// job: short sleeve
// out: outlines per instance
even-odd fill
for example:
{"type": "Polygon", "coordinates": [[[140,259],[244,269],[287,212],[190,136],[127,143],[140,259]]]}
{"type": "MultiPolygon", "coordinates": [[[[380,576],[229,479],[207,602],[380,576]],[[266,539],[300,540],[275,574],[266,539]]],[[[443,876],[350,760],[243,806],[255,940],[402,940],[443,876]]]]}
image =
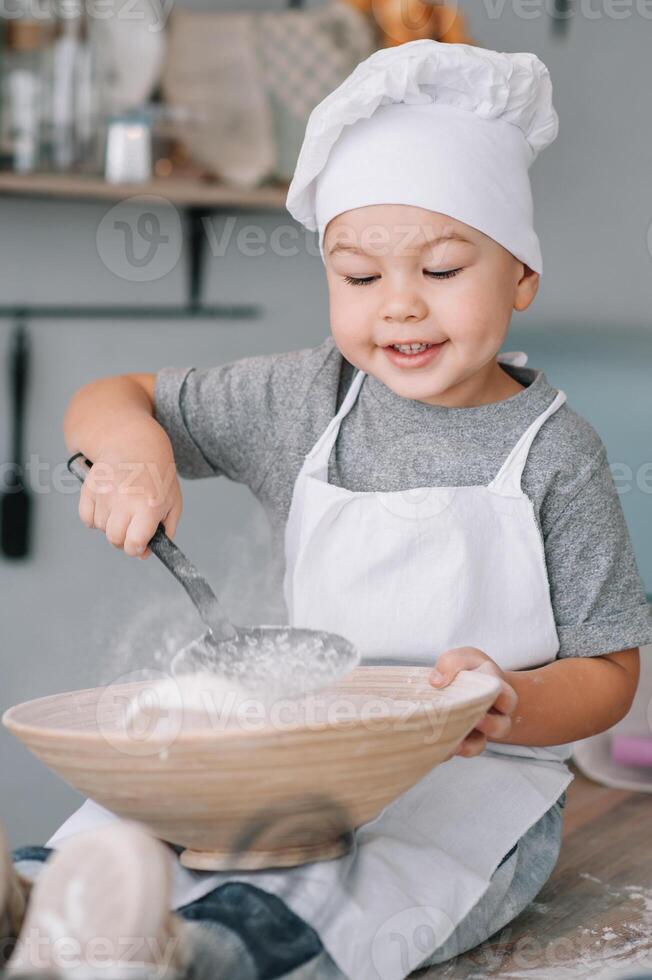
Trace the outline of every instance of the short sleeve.
{"type": "Polygon", "coordinates": [[[186,368],[166,367],[157,372],[155,384],[155,416],[170,438],[179,475],[190,479],[222,475],[255,488],[262,479],[282,413],[274,394],[274,357],[256,357],[208,368],[186,368]]]}
{"type": "Polygon", "coordinates": [[[184,367],[163,367],[155,376],[155,418],[170,437],[179,475],[191,479],[223,475],[234,481],[248,485],[253,492],[257,493],[282,444],[286,444],[316,377],[321,375],[326,360],[332,355],[333,345],[326,342],[318,347],[278,354],[259,355],[208,368],[184,367]]]}
{"type": "Polygon", "coordinates": [[[560,644],[557,658],[595,656],[652,643],[652,610],[648,604],[621,503],[606,454],[603,447],[589,468],[584,481],[564,505],[544,539],[552,602],[560,644]]]}

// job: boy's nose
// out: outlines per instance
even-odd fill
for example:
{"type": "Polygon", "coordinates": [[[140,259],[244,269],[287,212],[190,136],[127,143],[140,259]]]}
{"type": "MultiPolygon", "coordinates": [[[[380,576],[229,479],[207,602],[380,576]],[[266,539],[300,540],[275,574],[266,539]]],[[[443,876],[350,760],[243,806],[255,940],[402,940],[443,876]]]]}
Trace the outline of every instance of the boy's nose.
{"type": "Polygon", "coordinates": [[[381,306],[381,316],[387,322],[419,322],[424,319],[428,312],[428,305],[418,293],[412,290],[405,290],[401,291],[394,291],[385,298],[381,306]]]}

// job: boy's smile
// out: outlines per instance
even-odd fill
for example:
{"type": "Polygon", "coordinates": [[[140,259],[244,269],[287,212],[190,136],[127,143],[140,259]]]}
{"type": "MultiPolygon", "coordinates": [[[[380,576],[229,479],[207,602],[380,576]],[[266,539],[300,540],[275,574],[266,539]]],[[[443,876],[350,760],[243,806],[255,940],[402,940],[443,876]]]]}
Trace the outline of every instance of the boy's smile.
{"type": "Polygon", "coordinates": [[[446,215],[412,206],[387,204],[357,208],[337,216],[329,223],[323,240],[330,299],[331,328],[338,347],[349,362],[371,374],[401,396],[448,407],[465,407],[501,400],[519,392],[523,388],[497,364],[496,357],[507,333],[513,309],[525,310],[538,289],[539,276],[492,239],[475,229],[446,215]]]}
{"type": "Polygon", "coordinates": [[[414,369],[424,367],[429,364],[441,351],[446,341],[433,343],[411,340],[413,341],[391,343],[383,348],[391,362],[401,368],[414,369]]]}

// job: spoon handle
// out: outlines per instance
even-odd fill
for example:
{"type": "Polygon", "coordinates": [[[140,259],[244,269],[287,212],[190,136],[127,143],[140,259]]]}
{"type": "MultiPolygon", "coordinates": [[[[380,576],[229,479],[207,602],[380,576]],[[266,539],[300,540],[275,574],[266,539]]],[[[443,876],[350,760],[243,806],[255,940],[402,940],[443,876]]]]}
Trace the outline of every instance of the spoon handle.
{"type": "MultiPolygon", "coordinates": [[[[159,523],[156,531],[148,544],[151,551],[165,566],[183,587],[196,608],[202,620],[209,629],[217,642],[232,639],[236,636],[236,630],[220,611],[218,599],[206,580],[178,547],[167,535],[163,523],[159,523]]],[[[67,465],[68,470],[83,484],[93,464],[79,451],[69,459],[67,465]]]]}

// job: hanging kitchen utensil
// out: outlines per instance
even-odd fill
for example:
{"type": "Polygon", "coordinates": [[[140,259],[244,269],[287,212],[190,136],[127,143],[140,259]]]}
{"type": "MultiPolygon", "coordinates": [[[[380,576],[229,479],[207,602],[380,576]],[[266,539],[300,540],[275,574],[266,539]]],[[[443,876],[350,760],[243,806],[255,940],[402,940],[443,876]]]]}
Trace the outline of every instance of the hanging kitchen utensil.
{"type": "MultiPolygon", "coordinates": [[[[209,584],[175,544],[167,536],[162,522],[147,546],[181,584],[194,604],[207,630],[202,636],[177,653],[173,659],[171,668],[174,675],[208,672],[264,698],[301,696],[329,686],[348,674],[359,662],[359,653],[349,641],[335,634],[319,631],[278,626],[236,627],[221,612],[219,602],[209,584]]],[[[68,468],[83,484],[93,463],[77,452],[68,462],[68,468]]]]}
{"type": "Polygon", "coordinates": [[[12,448],[11,463],[0,501],[0,545],[5,556],[9,558],[20,559],[28,556],[30,549],[32,505],[32,498],[26,485],[26,478],[23,460],[23,435],[25,419],[25,403],[29,363],[29,352],[27,332],[24,324],[19,322],[14,329],[11,340],[9,365],[10,389],[12,404],[12,448]]]}

